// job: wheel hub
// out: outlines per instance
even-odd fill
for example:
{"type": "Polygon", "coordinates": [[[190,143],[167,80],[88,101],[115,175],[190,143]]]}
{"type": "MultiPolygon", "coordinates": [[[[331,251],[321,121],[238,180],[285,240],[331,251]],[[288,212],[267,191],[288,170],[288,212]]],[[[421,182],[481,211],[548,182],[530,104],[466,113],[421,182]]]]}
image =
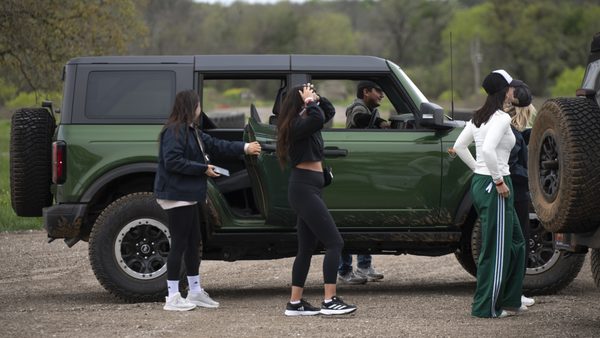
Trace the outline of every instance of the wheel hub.
{"type": "Polygon", "coordinates": [[[530,238],[527,244],[527,260],[526,264],[527,270],[527,274],[533,275],[542,273],[554,266],[560,257],[560,251],[556,250],[554,246],[554,235],[550,232],[546,231],[533,212],[530,216],[530,238]]]}
{"type": "Polygon", "coordinates": [[[167,257],[170,247],[170,234],[167,226],[161,222],[154,219],[148,219],[144,218],[135,220],[125,225],[118,234],[114,244],[114,254],[120,268],[128,275],[134,278],[145,280],[157,278],[166,273],[166,267],[167,257]]]}
{"type": "Polygon", "coordinates": [[[543,136],[543,140],[541,145],[539,161],[539,178],[542,194],[548,202],[552,202],[557,196],[560,183],[560,171],[559,152],[558,145],[552,132],[546,131],[543,136]]]}

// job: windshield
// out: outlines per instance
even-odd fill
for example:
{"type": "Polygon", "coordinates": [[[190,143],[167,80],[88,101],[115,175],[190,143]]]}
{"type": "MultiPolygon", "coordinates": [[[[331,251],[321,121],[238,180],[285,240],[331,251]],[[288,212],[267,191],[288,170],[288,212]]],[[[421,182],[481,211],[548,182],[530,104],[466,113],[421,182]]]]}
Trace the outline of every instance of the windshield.
{"type": "Polygon", "coordinates": [[[399,66],[388,60],[387,61],[388,65],[401,83],[417,107],[420,107],[422,102],[429,102],[422,92],[419,89],[412,81],[404,72],[399,66]]]}

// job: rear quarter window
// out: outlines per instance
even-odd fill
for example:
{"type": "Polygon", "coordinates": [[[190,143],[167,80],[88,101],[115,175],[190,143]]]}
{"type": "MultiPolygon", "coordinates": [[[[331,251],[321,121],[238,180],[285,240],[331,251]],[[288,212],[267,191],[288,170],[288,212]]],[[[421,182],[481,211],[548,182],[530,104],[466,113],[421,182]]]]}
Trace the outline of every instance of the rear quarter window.
{"type": "Polygon", "coordinates": [[[169,114],[176,92],[176,76],[175,71],[93,71],[89,73],[86,92],[85,107],[85,116],[89,118],[100,118],[123,119],[143,117],[152,118],[164,118],[169,114]]]}

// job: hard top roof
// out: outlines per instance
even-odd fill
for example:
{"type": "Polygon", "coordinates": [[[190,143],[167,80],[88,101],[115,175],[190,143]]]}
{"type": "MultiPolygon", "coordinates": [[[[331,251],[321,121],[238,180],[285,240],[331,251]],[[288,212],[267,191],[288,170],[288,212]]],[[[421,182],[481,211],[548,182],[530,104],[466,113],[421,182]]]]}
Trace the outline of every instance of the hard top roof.
{"type": "Polygon", "coordinates": [[[339,71],[343,70],[362,71],[387,71],[388,68],[384,59],[372,56],[356,55],[305,55],[293,54],[277,55],[273,54],[257,55],[200,55],[178,56],[106,56],[80,57],[69,60],[67,64],[188,64],[194,64],[194,70],[199,71],[257,71],[339,71]]]}

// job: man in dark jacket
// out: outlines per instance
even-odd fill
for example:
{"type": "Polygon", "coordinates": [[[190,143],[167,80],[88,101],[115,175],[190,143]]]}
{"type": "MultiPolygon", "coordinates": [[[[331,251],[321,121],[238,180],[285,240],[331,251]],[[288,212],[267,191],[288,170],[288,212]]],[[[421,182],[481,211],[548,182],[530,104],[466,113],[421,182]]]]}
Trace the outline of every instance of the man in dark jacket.
{"type": "Polygon", "coordinates": [[[357,86],[357,97],[351,105],[346,109],[346,128],[389,128],[390,124],[385,120],[379,117],[379,113],[377,109],[384,97],[383,89],[373,81],[360,81],[357,86]]]}

